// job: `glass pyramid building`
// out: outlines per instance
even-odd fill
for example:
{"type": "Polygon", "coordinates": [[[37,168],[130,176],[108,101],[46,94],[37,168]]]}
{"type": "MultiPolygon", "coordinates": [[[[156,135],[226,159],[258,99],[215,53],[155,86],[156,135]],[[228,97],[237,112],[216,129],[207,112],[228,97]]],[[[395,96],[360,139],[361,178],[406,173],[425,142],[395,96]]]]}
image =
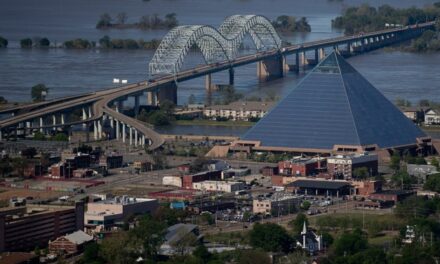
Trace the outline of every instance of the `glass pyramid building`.
{"type": "Polygon", "coordinates": [[[337,53],[333,52],[322,61],[284,98],[252,128],[237,143],[253,146],[257,149],[268,150],[311,152],[328,152],[336,150],[368,150],[398,148],[408,146],[416,146],[420,139],[427,138],[423,131],[422,131],[374,87],[337,53]]]}

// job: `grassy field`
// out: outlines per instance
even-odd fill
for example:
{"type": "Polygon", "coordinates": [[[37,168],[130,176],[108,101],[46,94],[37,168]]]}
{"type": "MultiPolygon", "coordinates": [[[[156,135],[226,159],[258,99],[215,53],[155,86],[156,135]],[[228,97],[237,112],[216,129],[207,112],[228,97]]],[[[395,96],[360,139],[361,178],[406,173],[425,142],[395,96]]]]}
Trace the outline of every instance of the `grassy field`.
{"type": "Polygon", "coordinates": [[[247,127],[252,126],[256,123],[252,122],[244,121],[220,121],[210,120],[200,119],[196,119],[194,120],[176,120],[173,124],[180,125],[197,125],[216,126],[240,126],[247,127]]]}

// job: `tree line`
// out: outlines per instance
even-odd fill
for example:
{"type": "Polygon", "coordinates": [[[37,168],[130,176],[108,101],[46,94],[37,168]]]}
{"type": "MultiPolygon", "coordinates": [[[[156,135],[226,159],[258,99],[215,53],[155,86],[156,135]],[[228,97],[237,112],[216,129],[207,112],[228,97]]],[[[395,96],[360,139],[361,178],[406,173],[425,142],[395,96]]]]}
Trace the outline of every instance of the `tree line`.
{"type": "Polygon", "coordinates": [[[306,17],[301,17],[300,19],[296,19],[294,16],[282,15],[277,17],[273,22],[272,20],[272,24],[277,31],[282,33],[303,32],[311,32],[311,27],[308,22],[306,17]]]}
{"type": "Polygon", "coordinates": [[[96,29],[121,28],[129,28],[152,29],[169,29],[174,27],[178,25],[177,15],[174,13],[168,13],[162,18],[157,14],[142,16],[138,22],[127,24],[128,15],[124,12],[122,12],[117,14],[114,19],[110,14],[106,13],[102,14],[99,19],[96,25],[96,29]]]}

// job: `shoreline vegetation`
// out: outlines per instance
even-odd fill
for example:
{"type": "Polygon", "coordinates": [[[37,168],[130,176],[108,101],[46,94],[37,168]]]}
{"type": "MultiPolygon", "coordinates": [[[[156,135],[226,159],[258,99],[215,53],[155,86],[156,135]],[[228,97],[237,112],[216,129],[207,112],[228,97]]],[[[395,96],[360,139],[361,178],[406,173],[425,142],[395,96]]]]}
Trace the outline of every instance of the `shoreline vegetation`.
{"type": "Polygon", "coordinates": [[[96,25],[96,29],[109,29],[113,28],[120,29],[131,29],[133,28],[145,30],[154,29],[170,29],[177,26],[179,23],[177,19],[177,14],[173,13],[166,14],[164,18],[160,18],[158,14],[146,15],[141,17],[138,22],[132,23],[127,23],[128,15],[124,12],[122,12],[117,14],[114,19],[110,14],[106,13],[102,14],[96,25]]]}
{"type": "MultiPolygon", "coordinates": [[[[332,27],[344,30],[345,35],[351,35],[360,34],[367,32],[381,30],[391,27],[403,27],[416,24],[423,23],[427,21],[437,21],[440,17],[440,1],[433,4],[420,9],[415,7],[401,9],[392,7],[388,5],[383,5],[376,8],[366,4],[361,5],[358,7],[350,7],[345,10],[342,15],[332,20],[332,27]]],[[[435,31],[429,30],[423,33],[423,35],[416,39],[414,39],[408,44],[399,46],[399,50],[410,52],[419,52],[440,51],[440,22],[437,23],[435,31]]]]}

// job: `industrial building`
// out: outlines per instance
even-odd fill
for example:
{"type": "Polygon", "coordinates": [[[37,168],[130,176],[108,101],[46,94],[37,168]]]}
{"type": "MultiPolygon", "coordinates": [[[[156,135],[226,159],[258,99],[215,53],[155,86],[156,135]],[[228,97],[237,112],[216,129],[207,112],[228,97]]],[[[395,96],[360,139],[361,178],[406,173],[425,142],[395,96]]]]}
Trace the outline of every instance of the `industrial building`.
{"type": "Polygon", "coordinates": [[[120,197],[118,196],[111,199],[88,203],[87,206],[87,210],[84,216],[84,223],[86,227],[95,231],[101,231],[96,229],[106,230],[109,228],[119,224],[125,219],[130,216],[154,212],[159,207],[157,199],[151,199],[139,198],[124,196],[120,197]]]}
{"type": "Polygon", "coordinates": [[[333,153],[362,153],[367,150],[379,153],[381,158],[389,158],[389,150],[402,149],[408,149],[421,151],[431,144],[431,139],[387,99],[335,51],[321,62],[282,100],[239,140],[231,143],[230,152],[238,153],[257,151],[284,152],[329,155],[333,153]]]}
{"type": "Polygon", "coordinates": [[[76,203],[75,206],[30,205],[20,207],[6,208],[0,209],[0,252],[9,251],[28,251],[32,250],[36,247],[45,248],[50,240],[54,240],[58,237],[78,230],[82,230],[84,226],[84,203],[76,203]]]}
{"type": "Polygon", "coordinates": [[[193,189],[200,190],[211,191],[226,192],[228,193],[243,190],[245,189],[245,183],[241,182],[229,181],[203,181],[201,182],[197,182],[193,183],[193,189]]]}

